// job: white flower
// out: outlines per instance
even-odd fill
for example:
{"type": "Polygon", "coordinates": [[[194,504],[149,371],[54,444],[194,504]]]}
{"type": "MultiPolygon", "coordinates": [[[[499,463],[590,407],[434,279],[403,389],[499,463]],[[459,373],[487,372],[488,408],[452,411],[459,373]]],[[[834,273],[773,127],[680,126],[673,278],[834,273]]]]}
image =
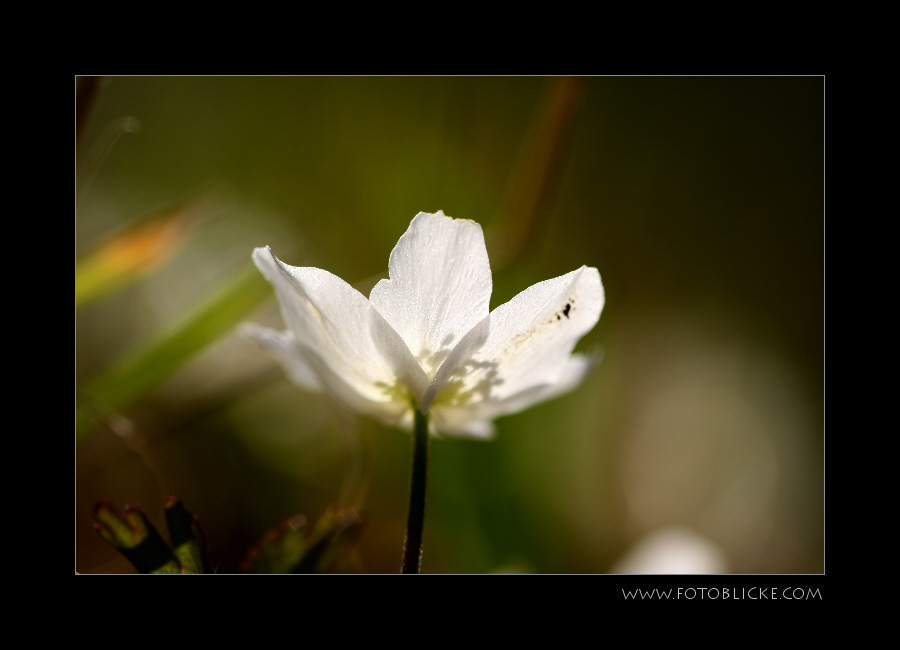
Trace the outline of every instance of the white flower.
{"type": "Polygon", "coordinates": [[[389,279],[379,281],[368,299],[334,274],[317,268],[289,266],[277,259],[269,247],[254,249],[253,261],[275,288],[287,330],[283,332],[249,324],[244,331],[277,358],[295,383],[310,390],[327,390],[348,407],[392,425],[411,428],[415,406],[429,414],[433,429],[447,435],[487,438],[494,434],[493,418],[515,412],[575,388],[590,369],[593,361],[581,354],[571,354],[575,343],[597,323],[605,299],[598,270],[584,266],[563,276],[537,283],[489,314],[492,279],[482,229],[474,221],[454,219],[438,214],[418,213],[392,251],[389,262],[389,279]]]}

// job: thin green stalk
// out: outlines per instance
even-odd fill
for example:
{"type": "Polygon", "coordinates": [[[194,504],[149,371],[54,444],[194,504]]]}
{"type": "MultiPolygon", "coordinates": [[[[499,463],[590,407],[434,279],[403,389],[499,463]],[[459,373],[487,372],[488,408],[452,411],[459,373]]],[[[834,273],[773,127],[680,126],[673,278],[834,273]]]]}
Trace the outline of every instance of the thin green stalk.
{"type": "Polygon", "coordinates": [[[406,574],[418,574],[420,569],[422,540],[425,511],[428,458],[430,437],[428,431],[428,414],[422,414],[417,407],[414,408],[415,420],[410,498],[407,529],[401,573],[406,574]]]}

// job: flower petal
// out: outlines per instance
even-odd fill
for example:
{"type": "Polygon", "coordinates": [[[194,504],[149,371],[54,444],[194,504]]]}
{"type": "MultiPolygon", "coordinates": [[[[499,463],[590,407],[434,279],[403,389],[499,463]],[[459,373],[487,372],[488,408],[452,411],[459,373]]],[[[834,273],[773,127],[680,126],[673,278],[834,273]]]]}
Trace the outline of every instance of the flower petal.
{"type": "Polygon", "coordinates": [[[445,435],[459,437],[492,438],[495,432],[492,420],[497,417],[518,412],[536,404],[563,394],[575,388],[596,365],[595,360],[584,355],[576,354],[570,357],[556,382],[532,386],[508,397],[462,404],[458,406],[442,406],[432,410],[433,420],[438,431],[445,435]]]}
{"type": "Polygon", "coordinates": [[[253,323],[243,323],[240,327],[240,333],[256,342],[262,347],[273,357],[281,363],[289,377],[294,383],[305,389],[316,392],[322,390],[322,385],[313,369],[303,355],[303,350],[289,330],[281,332],[253,323]]]}
{"type": "Polygon", "coordinates": [[[374,415],[386,422],[393,422],[410,408],[410,396],[407,392],[408,388],[421,395],[427,387],[428,381],[399,336],[361,294],[337,276],[318,268],[289,266],[277,259],[269,247],[254,249],[253,259],[259,269],[275,287],[284,320],[302,354],[303,358],[325,386],[350,407],[363,413],[374,415]]]}
{"type": "Polygon", "coordinates": [[[453,378],[456,373],[462,369],[476,351],[481,348],[488,338],[490,327],[490,315],[488,315],[466,333],[453,349],[440,366],[422,399],[417,402],[419,408],[423,413],[427,413],[433,400],[447,385],[453,378]]]}
{"type": "Polygon", "coordinates": [[[496,427],[489,419],[479,420],[473,418],[473,412],[469,409],[435,409],[432,413],[432,425],[436,431],[446,436],[487,440],[494,438],[496,431],[496,427]]]}
{"type": "Polygon", "coordinates": [[[488,314],[492,283],[490,268],[481,227],[476,222],[449,218],[440,211],[436,214],[418,213],[392,251],[389,263],[389,279],[379,281],[370,294],[370,302],[403,339],[428,376],[433,378],[441,364],[465,335],[488,314]]]}
{"type": "Polygon", "coordinates": [[[571,389],[582,379],[592,364],[588,358],[571,354],[576,342],[597,323],[604,303],[604,293],[599,274],[595,268],[584,267],[568,274],[534,285],[490,313],[490,331],[486,341],[476,353],[455,372],[434,400],[431,411],[445,426],[444,433],[457,429],[464,420],[479,421],[518,411],[571,389]]]}

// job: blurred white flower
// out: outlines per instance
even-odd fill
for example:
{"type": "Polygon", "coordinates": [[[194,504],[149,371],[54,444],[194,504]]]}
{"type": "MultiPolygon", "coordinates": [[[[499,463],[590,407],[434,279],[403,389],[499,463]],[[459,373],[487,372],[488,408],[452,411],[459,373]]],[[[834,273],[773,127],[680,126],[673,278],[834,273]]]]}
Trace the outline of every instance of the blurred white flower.
{"type": "Polygon", "coordinates": [[[482,229],[473,221],[448,218],[440,210],[437,214],[418,213],[391,253],[388,279],[379,281],[368,299],[334,274],[317,268],[289,266],[277,259],[269,247],[254,249],[253,261],[275,288],[287,330],[280,332],[250,323],[243,330],[277,358],[295,383],[309,390],[327,390],[348,407],[392,425],[411,428],[414,407],[429,414],[433,429],[447,435],[488,438],[494,434],[493,418],[518,411],[574,388],[594,365],[587,356],[571,353],[577,341],[597,323],[605,300],[598,270],[584,266],[563,276],[537,283],[489,314],[492,279],[482,229]]]}
{"type": "Polygon", "coordinates": [[[684,527],[674,526],[654,532],[642,539],[624,555],[609,572],[616,574],[676,574],[689,575],[726,573],[728,569],[728,562],[722,549],[704,537],[684,527]]]}

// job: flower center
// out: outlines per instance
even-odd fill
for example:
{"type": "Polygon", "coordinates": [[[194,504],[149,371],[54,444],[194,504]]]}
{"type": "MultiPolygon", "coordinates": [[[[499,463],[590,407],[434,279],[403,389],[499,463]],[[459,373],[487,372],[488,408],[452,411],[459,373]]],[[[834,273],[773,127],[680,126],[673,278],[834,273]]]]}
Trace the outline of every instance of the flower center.
{"type": "Polygon", "coordinates": [[[415,358],[415,359],[430,380],[434,380],[433,379],[441,365],[453,349],[449,347],[445,347],[433,352],[427,349],[423,349],[415,358]]]}
{"type": "Polygon", "coordinates": [[[391,402],[401,402],[408,403],[414,399],[412,393],[405,383],[399,381],[389,384],[379,381],[374,385],[381,390],[383,395],[390,398],[391,402]]]}

